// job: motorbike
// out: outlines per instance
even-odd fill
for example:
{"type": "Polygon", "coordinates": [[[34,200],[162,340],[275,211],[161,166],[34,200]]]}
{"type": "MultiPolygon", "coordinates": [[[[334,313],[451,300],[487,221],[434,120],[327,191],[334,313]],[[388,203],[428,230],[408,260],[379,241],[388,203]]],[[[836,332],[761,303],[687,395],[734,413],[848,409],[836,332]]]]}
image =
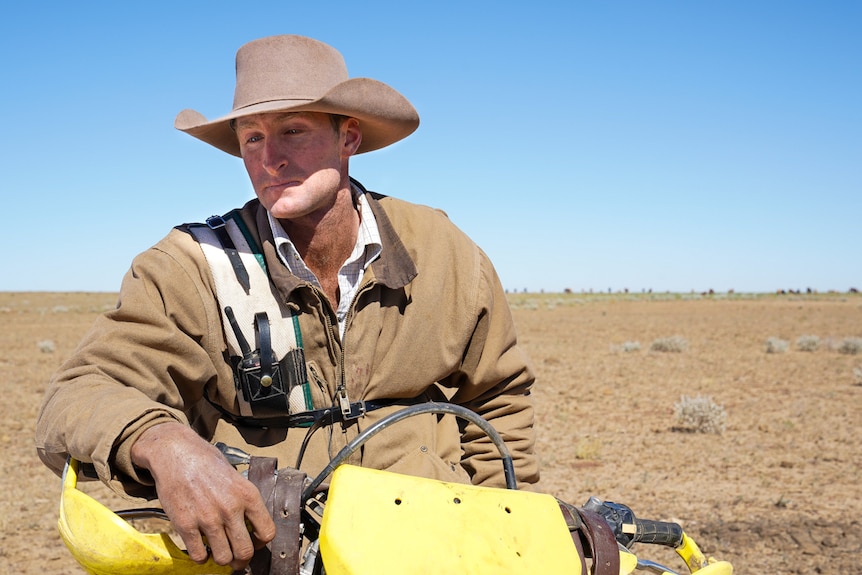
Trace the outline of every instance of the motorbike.
{"type": "MultiPolygon", "coordinates": [[[[217,444],[224,456],[259,488],[276,522],[276,537],[254,557],[246,572],[251,575],[342,575],[449,574],[498,575],[511,574],[630,575],[636,573],[680,574],[671,568],[637,555],[633,547],[637,544],[673,547],[690,573],[701,575],[732,575],[732,564],[706,556],[679,524],[638,518],[628,506],[591,497],[583,506],[573,506],[548,494],[517,490],[511,456],[502,438],[486,420],[470,410],[454,404],[428,403],[403,408],[367,428],[339,452],[319,474],[312,478],[294,467],[279,468],[275,459],[251,456],[233,447],[217,444]],[[344,462],[377,433],[407,418],[424,413],[452,414],[475,424],[492,440],[500,455],[506,481],[506,489],[452,483],[350,465],[344,462]]],[[[192,561],[168,533],[145,533],[131,523],[140,519],[169,520],[161,509],[148,508],[114,511],[76,488],[82,463],[70,457],[63,474],[58,525],[63,542],[83,569],[91,575],[174,574],[182,575],[231,574],[231,568],[210,561],[200,564],[192,561]]]]}

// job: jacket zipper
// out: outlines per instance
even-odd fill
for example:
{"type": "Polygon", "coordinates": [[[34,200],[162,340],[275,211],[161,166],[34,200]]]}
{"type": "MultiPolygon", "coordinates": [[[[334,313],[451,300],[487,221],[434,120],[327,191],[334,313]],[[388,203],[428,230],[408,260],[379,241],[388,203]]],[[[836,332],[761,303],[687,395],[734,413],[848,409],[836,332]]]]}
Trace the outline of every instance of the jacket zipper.
{"type": "Polygon", "coordinates": [[[350,418],[356,417],[351,415],[353,411],[346,386],[345,364],[346,350],[346,333],[353,316],[357,302],[362,294],[373,284],[373,280],[369,280],[360,286],[357,290],[352,301],[345,318],[345,337],[341,337],[340,374],[340,381],[337,388],[336,393],[340,409],[345,417],[351,416],[350,418]]]}

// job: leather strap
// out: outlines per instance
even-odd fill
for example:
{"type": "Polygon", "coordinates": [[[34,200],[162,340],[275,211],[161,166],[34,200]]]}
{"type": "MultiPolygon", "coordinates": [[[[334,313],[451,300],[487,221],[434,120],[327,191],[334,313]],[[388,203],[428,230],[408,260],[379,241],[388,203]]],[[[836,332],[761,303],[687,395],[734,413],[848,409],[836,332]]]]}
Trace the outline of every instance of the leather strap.
{"type": "Polygon", "coordinates": [[[592,557],[591,575],[618,575],[620,571],[620,562],[619,545],[616,540],[613,531],[607,521],[597,513],[581,508],[575,508],[584,526],[579,531],[583,536],[584,550],[588,557],[592,557]]]}
{"type": "Polygon", "coordinates": [[[586,565],[581,533],[584,527],[583,522],[576,508],[572,505],[561,500],[557,499],[561,511],[565,520],[566,524],[569,529],[571,537],[577,551],[580,562],[580,573],[587,573],[587,569],[586,565]]]}
{"type": "Polygon", "coordinates": [[[269,575],[298,575],[300,567],[301,536],[301,495],[306,483],[306,473],[290,468],[279,469],[275,488],[274,513],[273,517],[276,525],[276,534],[270,545],[271,559],[269,575]]]}
{"type": "Polygon", "coordinates": [[[306,485],[307,475],[303,472],[290,468],[276,470],[277,460],[273,458],[252,456],[249,465],[248,478],[259,490],[272,516],[276,526],[276,534],[273,540],[265,547],[256,551],[247,571],[252,575],[298,575],[300,567],[301,541],[301,494],[306,485]]]}
{"type": "Polygon", "coordinates": [[[272,384],[273,366],[276,362],[271,343],[270,323],[266,312],[259,312],[255,314],[255,331],[257,347],[260,353],[261,385],[268,387],[272,384]],[[269,377],[269,383],[266,383],[266,377],[269,377]]]}

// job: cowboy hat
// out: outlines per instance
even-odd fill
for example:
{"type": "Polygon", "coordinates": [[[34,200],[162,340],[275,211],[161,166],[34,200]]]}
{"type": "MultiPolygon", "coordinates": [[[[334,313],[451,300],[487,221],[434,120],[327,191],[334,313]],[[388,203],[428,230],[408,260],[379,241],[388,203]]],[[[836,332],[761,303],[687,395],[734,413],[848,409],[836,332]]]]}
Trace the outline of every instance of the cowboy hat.
{"type": "Polygon", "coordinates": [[[419,126],[418,113],[406,98],[384,83],[367,78],[348,78],[346,65],[340,53],[329,45],[310,38],[294,35],[278,35],[255,40],[240,47],[236,56],[236,85],[232,112],[210,122],[199,112],[187,109],[180,112],[175,119],[175,127],[232,155],[241,156],[239,142],[231,124],[237,118],[258,113],[311,111],[348,116],[358,119],[363,137],[357,154],[382,148],[408,136],[419,126]]]}

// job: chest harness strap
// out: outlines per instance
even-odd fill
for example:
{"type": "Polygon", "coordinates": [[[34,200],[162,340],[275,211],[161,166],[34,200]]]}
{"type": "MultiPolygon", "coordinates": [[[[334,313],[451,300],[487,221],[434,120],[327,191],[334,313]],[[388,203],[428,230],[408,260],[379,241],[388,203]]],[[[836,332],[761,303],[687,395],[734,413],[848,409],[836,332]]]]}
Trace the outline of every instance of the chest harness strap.
{"type": "Polygon", "coordinates": [[[284,428],[341,423],[364,416],[367,412],[393,405],[412,405],[426,400],[424,395],[414,398],[345,402],[338,407],[314,408],[311,398],[297,313],[280,299],[268,276],[264,256],[236,210],[223,216],[212,216],[205,225],[197,224],[188,227],[200,245],[211,270],[222,315],[222,324],[233,367],[239,415],[231,412],[209,398],[205,389],[204,397],[229,421],[242,426],[284,428]],[[254,349],[248,342],[254,341],[254,349]]]}
{"type": "MultiPolygon", "coordinates": [[[[269,279],[262,253],[236,210],[223,216],[212,216],[206,223],[189,226],[190,231],[200,245],[211,270],[222,318],[223,329],[233,369],[240,416],[248,419],[277,417],[304,412],[313,409],[308,381],[297,312],[282,301],[269,279]]],[[[225,410],[211,401],[219,410],[225,410]]]]}

